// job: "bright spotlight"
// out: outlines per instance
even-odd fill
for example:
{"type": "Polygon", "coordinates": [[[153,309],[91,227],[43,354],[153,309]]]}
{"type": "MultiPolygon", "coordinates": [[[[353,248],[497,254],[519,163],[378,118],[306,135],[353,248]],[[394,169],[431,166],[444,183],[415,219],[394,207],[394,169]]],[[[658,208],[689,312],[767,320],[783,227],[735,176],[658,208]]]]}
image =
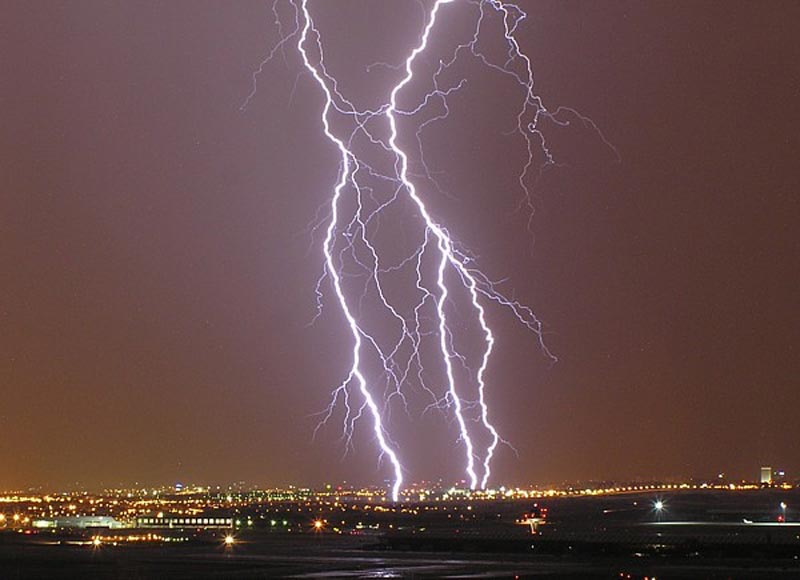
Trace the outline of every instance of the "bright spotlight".
{"type": "Polygon", "coordinates": [[[235,543],[235,539],[233,535],[226,535],[224,539],[224,544],[227,546],[231,546],[235,543]]]}
{"type": "Polygon", "coordinates": [[[315,531],[321,531],[324,526],[324,522],[321,520],[315,520],[313,524],[315,531]]]}
{"type": "Polygon", "coordinates": [[[95,547],[99,547],[101,544],[101,539],[98,537],[96,537],[92,539],[92,545],[95,547]]]}
{"type": "Polygon", "coordinates": [[[654,503],[654,507],[656,511],[662,511],[664,508],[664,504],[662,500],[656,500],[654,503]]]}

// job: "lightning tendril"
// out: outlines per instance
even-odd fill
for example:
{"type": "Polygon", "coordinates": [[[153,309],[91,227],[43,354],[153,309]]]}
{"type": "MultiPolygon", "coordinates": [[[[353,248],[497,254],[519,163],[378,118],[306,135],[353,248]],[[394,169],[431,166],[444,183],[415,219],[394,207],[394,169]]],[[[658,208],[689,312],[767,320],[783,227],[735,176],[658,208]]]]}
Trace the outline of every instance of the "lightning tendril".
{"type": "Polygon", "coordinates": [[[327,206],[327,216],[313,227],[323,232],[324,272],[316,284],[317,313],[321,313],[326,285],[330,286],[349,330],[351,351],[350,369],[335,390],[317,428],[327,423],[341,407],[344,413],[342,432],[349,450],[356,424],[362,417],[370,422],[382,459],[388,460],[392,471],[391,498],[397,502],[405,477],[398,444],[389,435],[390,412],[395,400],[410,415],[408,392],[412,382],[431,400],[426,409],[449,413],[456,423],[464,456],[464,470],[470,489],[487,488],[491,475],[491,465],[499,444],[505,443],[491,418],[487,393],[487,372],[496,341],[485,310],[490,303],[502,306],[536,337],[539,348],[549,360],[557,360],[544,343],[542,323],[529,307],[507,296],[475,265],[475,260],[433,215],[421,194],[421,182],[444,193],[425,155],[423,132],[450,115],[449,99],[468,85],[465,77],[448,86],[445,74],[466,58],[516,83],[521,95],[511,133],[521,137],[525,154],[518,176],[521,205],[534,215],[530,183],[556,161],[539,126],[543,118],[562,126],[576,118],[613,150],[592,121],[565,106],[550,112],[535,93],[531,60],[517,42],[518,29],[527,15],[518,5],[498,0],[433,0],[428,8],[420,1],[426,20],[416,44],[400,65],[376,62],[366,70],[381,66],[400,76],[379,106],[361,110],[343,94],[339,82],[326,65],[322,35],[315,22],[308,0],[285,0],[285,9],[293,11],[293,29],[284,26],[278,4],[283,0],[275,0],[272,9],[280,38],[253,74],[253,88],[241,108],[245,109],[255,97],[258,77],[270,61],[294,42],[303,66],[323,95],[323,106],[319,116],[325,138],[338,150],[339,173],[327,206]],[[471,36],[440,60],[428,79],[431,87],[412,108],[399,106],[400,98],[415,81],[416,66],[450,10],[474,10],[475,16],[471,36]],[[410,207],[418,223],[419,239],[410,253],[390,264],[376,240],[378,230],[391,220],[388,212],[410,207]],[[499,22],[505,58],[494,61],[481,46],[490,14],[499,22]],[[412,173],[410,155],[401,143],[400,120],[423,116],[414,134],[419,174],[412,173]],[[466,318],[477,324],[478,354],[461,352],[457,338],[466,318]],[[416,296],[411,306],[404,306],[387,280],[409,272],[413,282],[404,288],[416,296]],[[443,381],[430,378],[435,374],[424,361],[423,344],[432,344],[443,381]],[[453,320],[456,302],[466,301],[467,313],[458,311],[456,325],[453,320]],[[470,359],[478,361],[475,371],[469,366],[470,359]]]}

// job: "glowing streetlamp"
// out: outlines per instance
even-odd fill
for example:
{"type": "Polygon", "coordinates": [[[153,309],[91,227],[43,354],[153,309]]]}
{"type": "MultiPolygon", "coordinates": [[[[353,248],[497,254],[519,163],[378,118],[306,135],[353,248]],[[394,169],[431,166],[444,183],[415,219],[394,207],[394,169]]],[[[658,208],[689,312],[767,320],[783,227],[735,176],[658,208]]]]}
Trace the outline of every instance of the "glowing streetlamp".
{"type": "Polygon", "coordinates": [[[787,507],[788,507],[786,503],[782,501],[780,504],[780,507],[782,511],[782,522],[785,523],[786,521],[786,513],[787,507]]]}
{"type": "Polygon", "coordinates": [[[666,502],[660,498],[656,498],[652,503],[652,511],[654,514],[656,519],[660,521],[664,515],[667,510],[666,502]]]}

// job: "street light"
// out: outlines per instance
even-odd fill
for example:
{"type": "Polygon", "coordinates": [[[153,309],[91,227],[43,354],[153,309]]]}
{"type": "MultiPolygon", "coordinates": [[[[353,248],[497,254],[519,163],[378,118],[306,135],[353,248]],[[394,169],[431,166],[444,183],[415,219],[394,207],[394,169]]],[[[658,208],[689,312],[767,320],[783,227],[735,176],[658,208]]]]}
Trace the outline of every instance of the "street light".
{"type": "Polygon", "coordinates": [[[652,503],[652,512],[656,520],[661,521],[665,514],[667,510],[667,506],[665,501],[661,498],[655,498],[652,503]]]}
{"type": "Polygon", "coordinates": [[[783,500],[780,504],[780,507],[782,511],[782,522],[785,523],[786,521],[786,515],[787,505],[783,500]]]}

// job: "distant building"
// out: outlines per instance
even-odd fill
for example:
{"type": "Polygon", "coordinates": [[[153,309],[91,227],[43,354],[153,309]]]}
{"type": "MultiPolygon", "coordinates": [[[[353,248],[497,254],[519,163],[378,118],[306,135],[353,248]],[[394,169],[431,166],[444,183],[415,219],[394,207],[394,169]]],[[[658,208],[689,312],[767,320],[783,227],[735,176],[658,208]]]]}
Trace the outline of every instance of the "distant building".
{"type": "Polygon", "coordinates": [[[121,522],[110,516],[77,516],[73,517],[64,517],[48,519],[33,520],[33,527],[37,528],[52,529],[76,529],[99,528],[117,529],[121,528],[128,527],[125,523],[121,522]]]}
{"type": "Polygon", "coordinates": [[[225,516],[191,516],[159,514],[155,516],[145,516],[136,518],[136,526],[139,528],[233,528],[233,518],[225,516]]]}
{"type": "Polygon", "coordinates": [[[772,484],[773,480],[772,473],[772,468],[767,466],[768,467],[761,467],[760,474],[760,482],[767,485],[772,484]]]}

